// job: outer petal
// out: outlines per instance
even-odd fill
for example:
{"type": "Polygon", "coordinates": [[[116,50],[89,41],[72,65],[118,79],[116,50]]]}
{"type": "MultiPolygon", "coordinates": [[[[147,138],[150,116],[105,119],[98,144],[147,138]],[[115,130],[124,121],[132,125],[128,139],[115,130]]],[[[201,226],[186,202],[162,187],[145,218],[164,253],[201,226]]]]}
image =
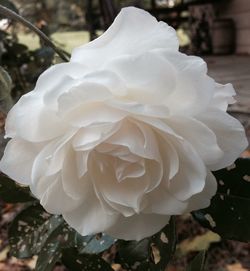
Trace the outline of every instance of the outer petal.
{"type": "Polygon", "coordinates": [[[231,165],[248,146],[248,142],[245,133],[244,129],[240,122],[226,113],[222,111],[214,109],[213,109],[199,116],[198,119],[210,128],[216,135],[218,144],[221,149],[224,153],[224,156],[215,164],[210,165],[209,169],[214,171],[225,167],[231,165]]]}
{"type": "Polygon", "coordinates": [[[216,84],[215,87],[215,92],[213,98],[211,102],[211,107],[214,107],[223,111],[226,112],[227,109],[229,104],[233,104],[235,101],[236,100],[232,97],[236,95],[235,91],[232,85],[233,84],[220,85],[222,84],[216,84]]]}
{"type": "Polygon", "coordinates": [[[22,97],[14,107],[10,111],[7,117],[5,129],[6,129],[6,137],[12,137],[17,136],[29,141],[35,142],[39,142],[49,140],[61,135],[65,132],[66,128],[64,123],[60,121],[60,120],[54,111],[49,110],[43,103],[41,95],[38,93],[30,92],[22,97]]]}
{"type": "Polygon", "coordinates": [[[136,240],[138,241],[146,237],[151,236],[162,229],[169,222],[170,216],[165,215],[149,214],[140,214],[127,217],[120,216],[119,220],[112,226],[107,229],[105,232],[119,239],[130,240],[136,240]]]}
{"type": "Polygon", "coordinates": [[[212,130],[211,130],[201,122],[195,119],[186,117],[185,116],[181,117],[172,117],[167,119],[166,122],[177,134],[181,136],[189,142],[195,149],[202,159],[206,165],[214,164],[223,156],[223,152],[218,145],[216,136],[212,130]]]}
{"type": "Polygon", "coordinates": [[[118,215],[112,214],[114,215],[107,214],[97,198],[94,192],[93,187],[88,194],[88,198],[85,199],[82,205],[75,209],[70,212],[64,212],[63,216],[67,223],[76,230],[83,236],[87,235],[94,234],[101,232],[106,232],[107,229],[112,226],[115,225],[118,217],[118,215]]]}
{"type": "Polygon", "coordinates": [[[59,114],[63,114],[86,104],[93,104],[99,102],[103,102],[109,100],[115,96],[125,96],[127,93],[126,87],[124,83],[114,72],[102,70],[103,71],[98,71],[89,73],[83,77],[81,82],[80,82],[75,86],[71,88],[66,92],[61,94],[58,98],[59,114]]]}
{"type": "Polygon", "coordinates": [[[57,99],[60,95],[79,83],[78,80],[86,74],[89,70],[85,66],[78,63],[61,63],[52,66],[43,73],[39,77],[35,87],[34,92],[38,92],[44,97],[44,101],[45,105],[55,110],[57,107],[57,99]]]}
{"type": "Polygon", "coordinates": [[[102,36],[91,42],[74,50],[72,54],[71,62],[88,63],[88,67],[93,68],[101,67],[106,62],[112,58],[115,58],[122,55],[132,54],[133,55],[151,50],[157,48],[168,48],[171,50],[178,51],[178,40],[174,29],[162,22],[157,22],[157,20],[147,12],[133,7],[122,9],[122,10],[116,18],[114,22],[111,26],[102,36]]]}
{"type": "Polygon", "coordinates": [[[64,136],[51,142],[44,146],[40,152],[37,155],[34,161],[32,171],[32,183],[34,184],[42,177],[46,175],[46,176],[53,175],[61,170],[65,157],[67,154],[67,150],[68,146],[67,145],[68,141],[70,141],[75,132],[75,131],[71,130],[73,131],[68,131],[64,136]]]}
{"type": "Polygon", "coordinates": [[[174,145],[178,154],[180,162],[179,165],[179,170],[177,174],[168,182],[168,186],[169,192],[173,195],[179,200],[184,201],[188,199],[192,196],[202,191],[205,185],[206,171],[205,165],[195,150],[188,142],[184,141],[185,142],[175,142],[174,145]]]}
{"type": "Polygon", "coordinates": [[[158,104],[156,105],[164,104],[171,93],[174,91],[176,83],[176,72],[172,64],[167,61],[167,59],[153,52],[146,52],[137,56],[125,56],[119,57],[110,62],[107,63],[104,68],[108,69],[118,74],[124,81],[128,89],[128,98],[136,101],[141,103],[152,104],[158,104]]]}
{"type": "MultiPolygon", "coordinates": [[[[58,174],[56,175],[42,178],[40,181],[40,186],[43,182],[43,187],[46,188],[43,194],[40,195],[40,202],[43,207],[50,213],[57,214],[61,214],[64,212],[70,211],[75,209],[76,208],[82,203],[83,199],[75,199],[71,197],[64,191],[60,175],[58,174]]],[[[33,186],[31,186],[31,190],[33,193],[33,186]]],[[[37,193],[37,186],[36,188],[35,187],[37,193]]]]}
{"type": "Polygon", "coordinates": [[[11,178],[24,185],[29,185],[31,181],[31,172],[34,160],[38,152],[39,147],[35,145],[20,139],[13,139],[8,142],[4,152],[4,155],[0,162],[0,170],[11,178]]]}
{"type": "Polygon", "coordinates": [[[66,77],[66,78],[70,78],[75,80],[79,78],[83,77],[86,72],[89,72],[83,64],[75,63],[61,63],[52,66],[40,75],[40,76],[37,81],[34,91],[37,92],[41,92],[44,94],[49,92],[56,88],[59,82],[66,77]]]}
{"type": "Polygon", "coordinates": [[[73,111],[75,109],[79,108],[79,106],[91,105],[95,106],[95,103],[101,102],[112,97],[111,93],[102,85],[90,82],[85,82],[78,85],[78,86],[71,89],[67,92],[61,95],[58,100],[59,110],[59,114],[65,115],[69,112],[73,111]]]}
{"type": "Polygon", "coordinates": [[[205,185],[205,186],[201,193],[198,194],[192,197],[189,201],[189,203],[186,212],[190,212],[196,210],[205,208],[209,206],[211,198],[215,195],[217,188],[217,183],[215,178],[211,172],[209,171],[208,170],[205,185]]]}
{"type": "Polygon", "coordinates": [[[188,56],[184,54],[167,50],[156,50],[157,53],[168,60],[172,64],[176,71],[176,85],[175,89],[169,98],[167,99],[166,104],[169,108],[171,115],[181,115],[192,116],[197,114],[206,110],[206,109],[210,103],[215,91],[215,85],[214,80],[207,75],[207,65],[201,58],[193,56],[188,56]]]}
{"type": "Polygon", "coordinates": [[[142,212],[148,213],[152,213],[164,215],[179,215],[184,213],[185,212],[188,205],[188,202],[180,201],[176,199],[173,195],[172,196],[162,184],[161,186],[160,186],[156,189],[150,192],[147,196],[148,203],[147,204],[147,208],[142,212]]]}
{"type": "Polygon", "coordinates": [[[110,107],[104,104],[96,103],[92,103],[94,104],[86,104],[78,107],[73,110],[72,110],[63,116],[65,122],[74,127],[79,128],[86,127],[91,125],[95,126],[96,125],[101,125],[111,123],[117,123],[123,119],[129,114],[127,113],[110,107]]]}

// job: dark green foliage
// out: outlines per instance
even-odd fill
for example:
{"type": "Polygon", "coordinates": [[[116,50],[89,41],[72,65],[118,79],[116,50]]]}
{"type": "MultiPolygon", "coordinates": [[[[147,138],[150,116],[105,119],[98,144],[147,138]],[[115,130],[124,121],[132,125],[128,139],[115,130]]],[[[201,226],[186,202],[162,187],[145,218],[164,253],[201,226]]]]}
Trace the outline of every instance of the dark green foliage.
{"type": "Polygon", "coordinates": [[[7,114],[13,103],[12,100],[11,95],[12,81],[8,73],[1,67],[0,68],[0,111],[5,114],[7,114]]]}
{"type": "Polygon", "coordinates": [[[62,260],[62,261],[65,265],[71,271],[113,271],[113,270],[109,264],[104,261],[101,257],[96,255],[80,254],[78,253],[77,249],[67,249],[63,251],[62,260]]]}
{"type": "MultiPolygon", "coordinates": [[[[84,237],[80,235],[66,224],[61,216],[47,214],[40,204],[32,204],[27,207],[16,216],[9,230],[9,241],[12,255],[18,258],[29,258],[34,255],[38,255],[38,259],[36,269],[38,271],[47,271],[51,270],[57,261],[60,261],[63,249],[70,248],[77,248],[79,259],[82,259],[82,252],[86,255],[87,267],[96,259],[100,257],[96,255],[108,249],[116,241],[112,238],[103,234],[84,237]],[[86,254],[93,254],[91,256],[86,254]]],[[[100,259],[101,266],[108,266],[105,262],[103,263],[100,259]]],[[[65,256],[67,260],[67,252],[65,256]]],[[[68,265],[71,265],[70,260],[68,265]]]]}
{"type": "Polygon", "coordinates": [[[172,217],[169,224],[163,228],[160,232],[149,238],[146,238],[138,242],[134,241],[118,241],[118,258],[125,268],[132,268],[132,270],[145,271],[149,270],[156,271],[164,271],[167,265],[174,253],[175,249],[176,243],[175,222],[173,217],[172,217]]]}
{"type": "Polygon", "coordinates": [[[6,175],[0,174],[0,198],[6,202],[10,203],[27,202],[36,201],[36,199],[31,196],[29,188],[20,186],[15,182],[7,177],[6,175]]]}
{"type": "Polygon", "coordinates": [[[205,209],[193,212],[193,216],[204,226],[209,228],[220,235],[223,239],[231,239],[246,242],[250,241],[250,232],[249,228],[250,214],[250,159],[238,159],[232,167],[220,170],[214,173],[218,182],[218,190],[209,207],[205,209]]]}
{"type": "Polygon", "coordinates": [[[38,260],[36,266],[36,271],[48,271],[53,270],[54,266],[56,262],[60,261],[62,253],[62,249],[75,246],[75,231],[67,226],[64,222],[63,222],[59,224],[59,226],[54,228],[54,229],[45,241],[38,255],[38,260]]]}
{"type": "Polygon", "coordinates": [[[44,210],[39,204],[35,204],[27,207],[16,216],[9,230],[9,240],[11,252],[12,255],[18,258],[28,258],[40,252],[46,242],[46,241],[56,228],[63,223],[63,219],[58,216],[53,216],[48,214],[44,210]]]}
{"type": "Polygon", "coordinates": [[[94,254],[98,254],[108,249],[115,243],[115,239],[105,234],[92,235],[88,236],[82,236],[78,234],[76,235],[77,241],[77,246],[79,250],[81,253],[94,254]]]}

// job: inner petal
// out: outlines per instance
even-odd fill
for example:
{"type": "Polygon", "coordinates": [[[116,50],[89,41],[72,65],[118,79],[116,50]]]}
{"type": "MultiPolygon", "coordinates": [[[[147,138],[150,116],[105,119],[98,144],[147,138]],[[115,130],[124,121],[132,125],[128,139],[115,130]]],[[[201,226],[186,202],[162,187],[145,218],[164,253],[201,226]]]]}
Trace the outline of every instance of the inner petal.
{"type": "Polygon", "coordinates": [[[89,165],[91,169],[93,181],[96,185],[97,189],[103,196],[107,203],[112,202],[132,209],[136,212],[140,212],[140,210],[144,208],[142,200],[149,183],[148,174],[145,173],[143,176],[134,178],[130,177],[125,178],[124,180],[119,182],[116,176],[115,167],[115,162],[116,158],[110,155],[107,155],[96,152],[92,152],[91,155],[91,159],[89,165]]]}
{"type": "Polygon", "coordinates": [[[145,166],[144,159],[142,159],[138,162],[133,163],[124,161],[119,159],[116,159],[115,168],[115,172],[118,183],[126,179],[127,178],[135,178],[143,176],[145,173],[145,166]]]}

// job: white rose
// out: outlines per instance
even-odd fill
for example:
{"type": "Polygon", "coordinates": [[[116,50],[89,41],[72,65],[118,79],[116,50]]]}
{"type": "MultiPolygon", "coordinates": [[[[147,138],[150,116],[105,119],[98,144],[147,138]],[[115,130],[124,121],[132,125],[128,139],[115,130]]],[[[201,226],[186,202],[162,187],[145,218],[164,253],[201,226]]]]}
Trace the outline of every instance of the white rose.
{"type": "Polygon", "coordinates": [[[231,85],[218,85],[207,74],[207,66],[201,58],[183,54],[178,51],[178,41],[174,29],[162,22],[157,22],[155,18],[145,11],[130,7],[122,10],[110,28],[98,39],[74,50],[70,62],[53,66],[41,75],[34,90],[22,97],[9,113],[6,124],[6,137],[10,138],[0,165],[2,171],[21,184],[29,185],[31,190],[48,212],[56,214],[62,214],[65,220],[82,235],[105,232],[117,238],[138,240],[154,234],[167,224],[171,215],[177,215],[208,206],[216,190],[216,182],[211,172],[231,164],[247,146],[247,142],[242,125],[226,113],[227,105],[233,101],[232,97],[235,93],[231,85]]]}

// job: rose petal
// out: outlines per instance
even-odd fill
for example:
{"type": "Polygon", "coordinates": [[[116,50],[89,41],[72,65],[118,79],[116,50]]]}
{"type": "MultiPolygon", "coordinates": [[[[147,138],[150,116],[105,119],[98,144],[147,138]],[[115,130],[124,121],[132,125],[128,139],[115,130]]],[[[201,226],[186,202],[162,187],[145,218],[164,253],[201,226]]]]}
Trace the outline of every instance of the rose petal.
{"type": "Polygon", "coordinates": [[[166,182],[168,182],[176,175],[179,170],[179,157],[177,152],[173,144],[172,144],[170,139],[169,139],[161,133],[158,137],[159,146],[161,158],[162,159],[163,175],[162,179],[166,182]]]}
{"type": "Polygon", "coordinates": [[[63,93],[68,92],[66,91],[79,83],[78,79],[83,77],[86,72],[89,72],[89,69],[86,69],[86,66],[78,63],[61,63],[52,66],[40,75],[37,81],[35,88],[33,92],[42,95],[44,100],[44,104],[51,109],[56,111],[57,107],[57,98],[63,93]]]}
{"type": "Polygon", "coordinates": [[[171,93],[174,91],[176,83],[175,70],[171,63],[168,62],[167,59],[160,56],[152,52],[148,52],[135,56],[130,56],[128,55],[119,57],[108,63],[103,67],[114,72],[120,76],[124,81],[128,89],[128,98],[136,101],[140,103],[153,104],[159,105],[164,104],[167,100],[171,93]]]}
{"type": "Polygon", "coordinates": [[[217,182],[213,174],[209,171],[207,171],[207,175],[204,189],[198,194],[191,197],[189,201],[188,202],[188,206],[186,212],[188,212],[201,209],[206,208],[210,205],[211,198],[215,195],[217,188],[217,182]]]}
{"type": "Polygon", "coordinates": [[[185,202],[178,200],[168,192],[168,190],[162,185],[156,189],[147,194],[147,199],[148,203],[147,204],[147,208],[142,211],[145,213],[154,213],[164,215],[179,215],[185,213],[189,202],[185,202]]]}
{"type": "Polygon", "coordinates": [[[44,106],[42,99],[40,95],[33,92],[31,92],[23,96],[19,100],[10,111],[7,117],[6,124],[6,137],[12,137],[17,136],[22,138],[28,141],[35,142],[39,142],[49,140],[57,137],[65,133],[66,129],[67,129],[65,123],[61,121],[55,113],[55,112],[48,109],[44,106]]]}
{"type": "Polygon", "coordinates": [[[155,48],[168,48],[177,52],[179,44],[177,36],[173,28],[162,22],[158,22],[154,17],[147,12],[133,7],[128,8],[122,9],[111,26],[102,36],[87,44],[74,49],[72,53],[71,62],[87,63],[88,67],[94,68],[98,68],[111,59],[122,55],[143,53],[155,48]]]}
{"type": "Polygon", "coordinates": [[[87,151],[92,149],[98,145],[99,144],[103,142],[111,136],[118,130],[119,130],[121,124],[119,123],[115,124],[111,123],[112,124],[106,123],[108,124],[100,124],[98,125],[85,127],[80,129],[73,139],[72,144],[73,148],[77,151],[87,151]]]}
{"type": "Polygon", "coordinates": [[[69,78],[69,77],[75,80],[76,79],[83,77],[83,75],[90,71],[89,70],[86,66],[82,64],[69,62],[67,63],[60,63],[52,66],[40,75],[37,81],[34,91],[37,92],[41,92],[46,93],[53,90],[64,77],[69,78]]]}
{"type": "Polygon", "coordinates": [[[89,191],[88,198],[84,201],[82,205],[75,209],[70,212],[64,212],[63,216],[66,222],[70,224],[74,229],[84,236],[101,232],[105,232],[108,228],[116,223],[119,214],[110,215],[106,213],[104,209],[101,205],[94,192],[95,191],[89,191]]]}
{"type": "Polygon", "coordinates": [[[84,76],[84,81],[91,82],[98,84],[99,84],[105,87],[114,95],[120,97],[118,96],[123,96],[127,95],[127,91],[125,83],[116,73],[109,70],[100,70],[93,72],[89,73],[84,76]]]}
{"type": "Polygon", "coordinates": [[[203,162],[197,153],[194,149],[188,142],[184,141],[185,142],[176,142],[174,145],[179,155],[179,170],[177,174],[172,178],[168,184],[168,188],[170,193],[175,196],[179,200],[184,201],[188,199],[192,196],[202,191],[205,185],[206,172],[206,168],[203,162]]]}
{"type": "Polygon", "coordinates": [[[127,117],[128,113],[117,110],[108,106],[104,104],[100,103],[96,103],[86,104],[71,111],[63,116],[65,122],[74,127],[80,128],[82,127],[86,127],[91,125],[95,126],[96,125],[100,125],[111,123],[117,123],[123,119],[127,117]]]}
{"type": "Polygon", "coordinates": [[[142,198],[147,188],[149,181],[147,173],[143,176],[138,178],[127,178],[121,182],[118,181],[115,174],[116,169],[114,164],[116,159],[104,155],[95,153],[90,164],[90,169],[93,180],[97,189],[100,193],[104,195],[104,198],[111,202],[131,208],[138,212],[143,208],[142,202],[142,198]]]}
{"type": "Polygon", "coordinates": [[[32,171],[31,180],[32,178],[32,183],[34,183],[42,177],[46,175],[49,176],[49,175],[53,175],[59,171],[60,171],[63,165],[64,160],[67,154],[68,143],[75,133],[75,130],[69,130],[64,136],[58,139],[56,139],[45,145],[37,155],[34,161],[32,171]]]}
{"type": "Polygon", "coordinates": [[[58,99],[59,114],[64,115],[73,110],[79,108],[79,106],[86,106],[90,104],[95,103],[101,102],[106,100],[112,98],[112,95],[108,89],[102,85],[96,83],[90,82],[83,82],[77,86],[72,88],[67,92],[61,95],[58,99]]]}
{"type": "Polygon", "coordinates": [[[134,101],[126,100],[118,100],[113,99],[109,101],[104,102],[111,107],[119,109],[123,111],[125,111],[134,115],[150,116],[151,117],[166,118],[164,117],[169,116],[169,112],[168,108],[164,105],[158,105],[142,104],[134,101]]]}
{"type": "Polygon", "coordinates": [[[220,161],[216,162],[216,164],[211,164],[208,168],[214,171],[228,166],[232,164],[247,147],[248,143],[245,133],[244,129],[240,122],[226,113],[222,111],[214,109],[211,110],[203,114],[199,115],[198,119],[206,125],[215,133],[217,137],[217,141],[219,146],[224,153],[224,155],[220,161]]]}
{"type": "MultiPolygon", "coordinates": [[[[61,172],[62,182],[63,189],[68,196],[74,199],[79,199],[87,197],[88,188],[91,182],[91,181],[87,174],[84,175],[79,178],[78,176],[77,163],[76,159],[77,159],[75,152],[71,149],[67,152],[67,154],[63,163],[61,172]]],[[[82,167],[86,166],[83,163],[82,167]]]]}
{"type": "Polygon", "coordinates": [[[15,139],[10,140],[7,145],[5,149],[4,154],[0,162],[0,170],[11,178],[24,185],[29,185],[31,181],[31,172],[35,157],[36,157],[39,146],[28,142],[21,139],[15,139]]]}
{"type": "Polygon", "coordinates": [[[115,144],[127,147],[132,153],[137,155],[148,159],[152,159],[157,161],[161,161],[157,144],[153,131],[149,129],[144,125],[132,120],[127,120],[122,122],[122,124],[119,130],[106,140],[106,142],[111,144],[115,144]],[[131,133],[133,135],[131,138],[131,133]]]}
{"type": "Polygon", "coordinates": [[[194,119],[183,116],[179,117],[174,117],[174,116],[167,119],[166,122],[177,134],[181,136],[190,143],[191,143],[206,165],[214,164],[223,156],[223,152],[218,145],[216,136],[212,130],[211,130],[201,122],[194,119]]]}
{"type": "Polygon", "coordinates": [[[62,185],[61,178],[59,174],[56,175],[43,178],[38,182],[42,183],[43,182],[47,184],[47,186],[43,194],[40,195],[40,202],[47,212],[55,214],[62,214],[62,213],[71,211],[78,207],[82,202],[83,200],[82,198],[78,199],[75,199],[69,196],[65,192],[62,185]]]}
{"type": "Polygon", "coordinates": [[[223,111],[226,112],[227,109],[229,104],[233,104],[235,101],[236,100],[232,97],[236,95],[235,91],[232,85],[233,84],[220,85],[222,84],[216,84],[215,87],[215,92],[213,98],[211,102],[211,107],[214,107],[223,111]]]}
{"type": "Polygon", "coordinates": [[[192,116],[204,111],[207,107],[212,99],[215,89],[215,84],[213,79],[207,76],[207,65],[201,58],[193,56],[188,56],[184,54],[179,53],[167,50],[158,50],[157,53],[164,57],[171,63],[174,68],[176,72],[176,85],[175,90],[167,99],[166,103],[172,115],[181,115],[192,116]]]}

